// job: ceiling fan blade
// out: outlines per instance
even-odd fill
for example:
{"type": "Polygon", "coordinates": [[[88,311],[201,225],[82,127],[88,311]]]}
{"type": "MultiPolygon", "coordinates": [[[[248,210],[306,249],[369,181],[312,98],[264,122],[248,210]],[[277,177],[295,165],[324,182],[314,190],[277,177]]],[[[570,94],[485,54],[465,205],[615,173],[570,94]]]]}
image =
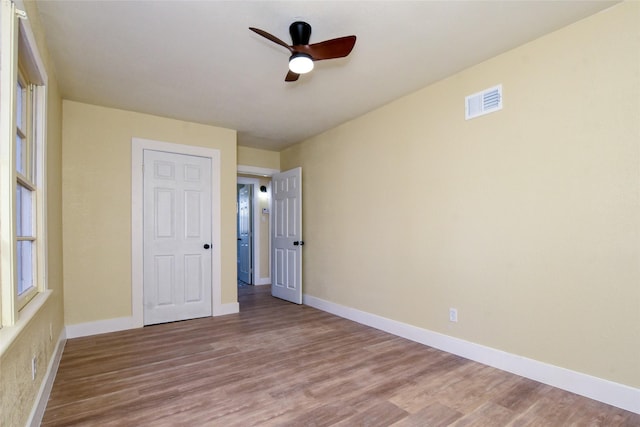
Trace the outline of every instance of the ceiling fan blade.
{"type": "Polygon", "coordinates": [[[297,81],[300,75],[289,70],[285,78],[285,81],[288,82],[297,81]]]}
{"type": "Polygon", "coordinates": [[[352,35],[324,41],[306,46],[294,46],[294,50],[308,53],[312,57],[314,61],[346,57],[352,50],[356,41],[356,35],[352,35]]]}
{"type": "Polygon", "coordinates": [[[293,48],[285,43],[285,42],[267,32],[257,28],[251,27],[249,27],[250,30],[264,37],[269,40],[286,48],[287,49],[292,53],[294,52],[293,48]]]}

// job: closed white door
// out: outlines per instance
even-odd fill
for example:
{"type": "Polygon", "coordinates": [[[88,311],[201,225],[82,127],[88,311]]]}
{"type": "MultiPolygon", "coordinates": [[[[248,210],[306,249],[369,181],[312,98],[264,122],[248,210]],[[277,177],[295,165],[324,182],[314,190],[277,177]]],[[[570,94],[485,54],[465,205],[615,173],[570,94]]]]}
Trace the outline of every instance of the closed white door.
{"type": "Polygon", "coordinates": [[[237,241],[238,249],[238,265],[237,269],[238,279],[246,283],[251,284],[252,266],[252,247],[251,243],[252,235],[251,189],[251,185],[247,184],[240,184],[238,192],[238,237],[237,241]]]}
{"type": "Polygon", "coordinates": [[[203,317],[212,315],[211,267],[212,263],[211,233],[211,159],[202,157],[149,150],[144,150],[144,182],[143,186],[144,210],[143,277],[144,323],[146,325],[203,317]]]}
{"type": "Polygon", "coordinates": [[[302,250],[304,243],[302,239],[302,201],[301,168],[296,168],[272,176],[273,217],[272,236],[273,247],[272,260],[272,295],[298,304],[302,304],[302,250]]]}

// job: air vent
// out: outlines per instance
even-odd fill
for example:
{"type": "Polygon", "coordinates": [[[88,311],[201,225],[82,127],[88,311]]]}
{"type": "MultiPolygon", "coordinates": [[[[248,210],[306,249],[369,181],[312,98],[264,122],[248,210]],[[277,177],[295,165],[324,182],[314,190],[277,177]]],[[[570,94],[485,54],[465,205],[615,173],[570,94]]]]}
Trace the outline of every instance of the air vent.
{"type": "Polygon", "coordinates": [[[466,97],[465,102],[465,119],[467,120],[490,113],[501,110],[503,105],[502,100],[502,85],[498,85],[466,97]]]}

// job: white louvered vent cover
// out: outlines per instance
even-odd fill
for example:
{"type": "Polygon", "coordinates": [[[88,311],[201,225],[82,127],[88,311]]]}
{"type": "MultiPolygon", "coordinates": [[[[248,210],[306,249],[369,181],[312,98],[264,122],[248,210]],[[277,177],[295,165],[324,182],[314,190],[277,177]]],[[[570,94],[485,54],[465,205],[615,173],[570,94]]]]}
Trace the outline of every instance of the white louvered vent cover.
{"type": "Polygon", "coordinates": [[[501,110],[503,105],[502,98],[502,85],[498,85],[466,97],[465,114],[465,119],[467,120],[500,110],[501,110]]]}

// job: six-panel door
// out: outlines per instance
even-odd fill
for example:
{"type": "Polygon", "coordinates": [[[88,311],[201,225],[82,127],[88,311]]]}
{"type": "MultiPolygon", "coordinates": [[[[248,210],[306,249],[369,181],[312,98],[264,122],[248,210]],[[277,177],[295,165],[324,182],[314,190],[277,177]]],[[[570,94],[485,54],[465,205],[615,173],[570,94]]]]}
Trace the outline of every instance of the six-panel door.
{"type": "Polygon", "coordinates": [[[272,260],[273,264],[272,273],[272,295],[298,304],[302,304],[302,244],[302,220],[301,203],[302,199],[301,178],[301,168],[296,168],[272,176],[273,200],[273,210],[272,239],[273,249],[272,260]]]}
{"type": "Polygon", "coordinates": [[[144,324],[146,325],[208,316],[212,315],[211,258],[211,160],[208,158],[148,150],[144,150],[144,273],[144,324]]]}

